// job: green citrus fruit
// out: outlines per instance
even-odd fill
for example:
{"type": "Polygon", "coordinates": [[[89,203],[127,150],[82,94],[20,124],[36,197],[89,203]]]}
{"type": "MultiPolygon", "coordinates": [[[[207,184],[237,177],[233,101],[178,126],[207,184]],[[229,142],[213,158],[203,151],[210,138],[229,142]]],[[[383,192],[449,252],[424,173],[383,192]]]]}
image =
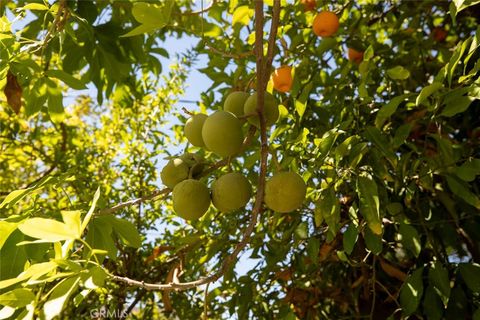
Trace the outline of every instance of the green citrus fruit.
{"type": "Polygon", "coordinates": [[[240,91],[236,91],[231,93],[230,93],[225,100],[224,105],[224,110],[227,111],[231,112],[234,114],[238,117],[239,117],[243,116],[244,112],[244,106],[245,102],[249,96],[246,92],[240,91]]]}
{"type": "Polygon", "coordinates": [[[164,185],[170,188],[174,188],[176,184],[188,178],[189,174],[189,166],[181,159],[177,158],[175,159],[169,160],[161,172],[161,179],[164,185]]]}
{"type": "Polygon", "coordinates": [[[219,211],[224,212],[234,211],[235,210],[244,207],[248,202],[252,194],[252,188],[248,179],[239,173],[229,173],[222,176],[212,184],[212,200],[213,204],[219,211]]]}
{"type": "MultiPolygon", "coordinates": [[[[267,126],[271,126],[278,120],[279,114],[278,105],[276,99],[269,93],[265,91],[264,111],[264,115],[265,121],[267,126]]],[[[249,122],[257,127],[260,127],[260,123],[257,111],[257,93],[253,93],[246,101],[244,107],[244,115],[254,115],[247,118],[248,122],[249,122]]]]}
{"type": "Polygon", "coordinates": [[[198,219],[206,213],[210,205],[210,193],[208,187],[203,183],[197,180],[191,179],[187,179],[177,184],[173,190],[172,196],[173,198],[173,206],[177,215],[186,220],[194,220],[198,219]]]}
{"type": "Polygon", "coordinates": [[[202,131],[203,140],[207,148],[218,155],[224,157],[232,156],[240,151],[243,141],[242,127],[240,121],[233,113],[225,111],[216,111],[205,120],[202,131]]]}
{"type": "Polygon", "coordinates": [[[299,209],[303,204],[306,194],[306,185],[301,176],[294,172],[281,172],[273,175],[266,183],[264,201],[268,208],[274,211],[284,213],[290,212],[299,209]]]}
{"type": "Polygon", "coordinates": [[[199,147],[204,147],[205,145],[202,136],[202,128],[204,123],[208,116],[204,114],[196,114],[189,119],[188,119],[184,127],[184,132],[185,136],[192,145],[199,147]]]}

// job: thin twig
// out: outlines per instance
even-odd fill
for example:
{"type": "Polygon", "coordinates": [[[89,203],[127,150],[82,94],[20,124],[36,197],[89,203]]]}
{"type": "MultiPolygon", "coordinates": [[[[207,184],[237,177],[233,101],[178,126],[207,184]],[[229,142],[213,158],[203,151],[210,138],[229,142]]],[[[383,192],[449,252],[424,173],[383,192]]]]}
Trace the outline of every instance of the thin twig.
{"type": "Polygon", "coordinates": [[[118,204],[110,208],[103,209],[98,211],[95,215],[103,215],[112,213],[126,207],[141,203],[146,201],[151,200],[161,195],[166,195],[171,192],[171,189],[167,188],[160,190],[156,190],[153,192],[145,196],[118,204]]]}
{"type": "Polygon", "coordinates": [[[249,56],[254,55],[254,53],[253,51],[249,51],[241,53],[238,53],[236,54],[223,51],[220,50],[206,43],[205,44],[206,48],[214,53],[222,55],[224,57],[226,57],[236,59],[242,59],[249,56]]]}
{"type": "MultiPolygon", "coordinates": [[[[216,281],[223,276],[237,258],[240,252],[246,247],[249,242],[254,229],[257,223],[258,216],[263,208],[264,193],[267,169],[268,151],[268,144],[265,120],[263,115],[264,101],[264,90],[258,90],[257,107],[259,112],[261,145],[261,158],[259,178],[255,202],[252,212],[250,221],[243,233],[243,238],[235,247],[233,251],[223,262],[221,267],[217,272],[210,275],[191,282],[159,284],[147,283],[125,277],[110,275],[113,280],[127,283],[128,285],[140,287],[150,290],[168,290],[172,289],[183,290],[193,288],[216,281]]],[[[263,54],[263,1],[260,0],[255,2],[255,25],[256,37],[255,46],[257,58],[257,89],[265,88],[267,79],[264,75],[263,54]]],[[[280,6],[280,0],[275,0],[275,6],[280,6]]],[[[279,21],[272,21],[273,25],[279,21]]],[[[278,20],[278,16],[273,18],[278,20]]],[[[270,38],[275,35],[270,34],[270,38]]]]}
{"type": "Polygon", "coordinates": [[[209,11],[218,0],[212,0],[212,1],[209,6],[208,6],[197,11],[185,12],[182,13],[182,15],[195,15],[202,14],[209,11]]]}
{"type": "Polygon", "coordinates": [[[204,320],[208,320],[208,295],[209,283],[207,283],[204,292],[204,320]]]}
{"type": "MultiPolygon", "coordinates": [[[[273,8],[272,19],[269,37],[268,42],[267,56],[264,73],[264,77],[270,74],[270,68],[272,64],[274,53],[276,38],[277,33],[279,24],[280,4],[280,0],[274,1],[273,8]]],[[[268,81],[264,81],[264,87],[261,89],[265,90],[268,81]]]]}
{"type": "Polygon", "coordinates": [[[372,292],[373,296],[372,300],[372,304],[370,312],[370,319],[374,319],[373,316],[375,310],[376,298],[376,292],[375,288],[376,280],[376,258],[377,257],[373,256],[373,262],[372,267],[373,271],[372,280],[372,292]]]}

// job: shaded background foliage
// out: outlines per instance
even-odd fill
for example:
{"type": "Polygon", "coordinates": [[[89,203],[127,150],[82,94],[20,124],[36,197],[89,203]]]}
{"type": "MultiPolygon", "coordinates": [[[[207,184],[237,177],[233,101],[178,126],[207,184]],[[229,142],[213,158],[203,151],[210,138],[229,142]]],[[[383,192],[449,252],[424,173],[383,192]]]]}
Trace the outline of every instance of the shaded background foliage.
{"type": "MultiPolygon", "coordinates": [[[[233,89],[251,91],[255,84],[253,18],[251,1],[216,1],[200,15],[189,1],[135,3],[127,1],[62,1],[53,4],[30,1],[0,2],[0,86],[22,95],[22,106],[2,101],[0,112],[0,192],[3,198],[0,208],[0,313],[7,318],[91,318],[91,310],[125,311],[130,318],[165,318],[197,319],[207,310],[210,318],[269,318],[291,319],[372,318],[479,319],[480,253],[479,186],[480,160],[479,1],[317,1],[317,10],[335,10],[340,18],[341,28],[334,38],[317,38],[310,29],[315,12],[305,11],[301,2],[283,2],[274,66],[288,64],[295,67],[295,82],[290,94],[275,94],[280,103],[281,118],[270,132],[270,172],[286,169],[300,172],[308,185],[307,201],[301,210],[286,214],[263,211],[247,254],[258,264],[242,276],[231,270],[203,296],[203,289],[180,292],[151,292],[110,281],[107,272],[149,282],[166,282],[180,262],[183,267],[182,281],[194,280],[218,268],[239,240],[252,208],[229,214],[219,214],[212,207],[205,217],[189,225],[174,216],[169,198],[149,201],[111,213],[102,211],[124,201],[148,196],[162,188],[158,178],[164,158],[183,149],[202,154],[208,164],[217,163],[215,155],[184,144],[182,124],[187,117],[174,106],[185,90],[185,81],[199,55],[209,58],[207,66],[199,70],[213,81],[197,105],[206,113],[221,108],[224,96],[233,89]],[[56,241],[16,246],[23,241],[32,241],[32,231],[19,225],[36,217],[64,221],[66,226],[85,219],[90,208],[96,212],[82,233],[56,241]],[[199,44],[178,58],[178,63],[166,68],[158,58],[169,56],[166,37],[197,36],[199,44]],[[28,13],[33,17],[22,30],[12,33],[12,17],[28,13]],[[358,65],[345,58],[348,47],[364,51],[363,62],[358,65]],[[382,223],[382,236],[375,234],[369,226],[382,223]],[[161,237],[149,239],[147,233],[158,227],[161,237]],[[28,269],[31,273],[15,282],[9,281],[28,269]],[[30,266],[51,261],[33,272],[30,266]],[[51,302],[60,297],[63,302],[53,307],[51,302]],[[446,37],[438,37],[438,30],[445,30],[446,37]]],[[[259,143],[255,140],[242,155],[203,179],[209,182],[228,170],[242,171],[254,183],[258,176],[259,143]]],[[[265,7],[270,20],[271,6],[265,7]]]]}

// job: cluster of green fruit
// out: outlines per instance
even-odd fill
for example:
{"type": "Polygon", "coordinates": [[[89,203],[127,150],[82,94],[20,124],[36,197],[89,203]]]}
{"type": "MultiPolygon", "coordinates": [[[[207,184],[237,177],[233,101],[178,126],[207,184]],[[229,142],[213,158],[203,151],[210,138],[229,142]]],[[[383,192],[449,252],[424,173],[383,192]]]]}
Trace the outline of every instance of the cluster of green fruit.
{"type": "MultiPolygon", "coordinates": [[[[203,159],[195,154],[188,153],[170,160],[162,170],[161,175],[162,182],[168,187],[172,189],[173,206],[177,215],[187,220],[195,220],[206,214],[211,202],[220,212],[228,212],[237,210],[245,206],[252,196],[252,187],[247,178],[240,173],[229,173],[222,176],[213,182],[211,190],[202,182],[198,180],[202,175],[203,167],[203,159]]],[[[204,114],[196,114],[187,120],[184,129],[185,136],[192,145],[206,149],[222,157],[232,157],[241,151],[244,138],[242,128],[243,118],[256,127],[261,127],[257,111],[257,93],[250,95],[245,92],[236,91],[228,95],[224,104],[224,110],[219,110],[208,116],[204,114]]],[[[288,212],[296,210],[302,205],[306,195],[306,186],[304,180],[295,172],[281,172],[274,175],[266,183],[264,200],[267,207],[278,212],[288,212]]],[[[270,94],[265,92],[264,116],[267,127],[273,125],[279,117],[278,105],[276,99],[270,94]]]]}

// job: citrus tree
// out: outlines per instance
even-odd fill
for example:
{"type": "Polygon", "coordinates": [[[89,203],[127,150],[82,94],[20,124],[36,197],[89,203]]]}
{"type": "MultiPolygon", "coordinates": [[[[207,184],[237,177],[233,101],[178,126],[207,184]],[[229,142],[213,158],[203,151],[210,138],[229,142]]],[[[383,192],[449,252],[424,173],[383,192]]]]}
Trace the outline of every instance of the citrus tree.
{"type": "Polygon", "coordinates": [[[480,79],[480,5],[478,0],[432,1],[323,0],[283,1],[215,1],[193,5],[191,1],[18,1],[0,2],[0,86],[4,91],[0,111],[0,319],[89,319],[93,318],[268,319],[480,319],[480,79]],[[193,108],[178,108],[178,101],[184,94],[189,74],[195,67],[213,82],[193,108]],[[171,57],[166,39],[196,38],[194,47],[178,56],[174,65],[166,66],[160,57],[171,57]],[[238,258],[253,264],[248,272],[238,273],[238,258]],[[208,62],[205,67],[195,64],[200,57],[208,62]]]}

